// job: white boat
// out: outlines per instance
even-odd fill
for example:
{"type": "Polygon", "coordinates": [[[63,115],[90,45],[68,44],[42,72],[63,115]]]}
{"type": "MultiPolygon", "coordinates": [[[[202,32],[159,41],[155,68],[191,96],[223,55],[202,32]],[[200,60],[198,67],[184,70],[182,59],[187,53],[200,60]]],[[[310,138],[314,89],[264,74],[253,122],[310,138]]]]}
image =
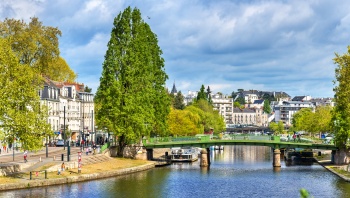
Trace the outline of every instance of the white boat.
{"type": "Polygon", "coordinates": [[[174,162],[192,162],[198,160],[198,148],[192,147],[173,147],[171,150],[171,155],[170,153],[171,161],[174,162]]]}

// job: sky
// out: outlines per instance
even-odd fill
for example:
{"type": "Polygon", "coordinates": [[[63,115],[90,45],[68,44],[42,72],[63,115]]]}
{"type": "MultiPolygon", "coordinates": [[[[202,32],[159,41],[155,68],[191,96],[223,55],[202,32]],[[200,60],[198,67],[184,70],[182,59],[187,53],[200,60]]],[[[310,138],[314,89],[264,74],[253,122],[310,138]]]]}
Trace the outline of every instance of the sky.
{"type": "Polygon", "coordinates": [[[226,94],[230,94],[238,89],[269,91],[284,91],[292,97],[306,95],[313,97],[334,97],[335,64],[333,60],[336,53],[341,55],[347,52],[347,48],[350,44],[350,3],[346,0],[331,1],[327,0],[174,0],[15,0],[0,0],[0,20],[7,18],[19,19],[29,22],[31,17],[37,17],[46,26],[58,27],[62,32],[60,39],[60,49],[61,55],[72,69],[78,74],[77,82],[86,84],[95,93],[99,85],[104,57],[112,28],[114,18],[128,6],[139,9],[145,22],[150,25],[151,29],[158,37],[158,44],[163,52],[162,56],[165,61],[165,70],[169,77],[165,84],[170,91],[174,82],[178,90],[185,95],[190,91],[199,91],[201,85],[209,86],[213,93],[220,92],[226,94]]]}

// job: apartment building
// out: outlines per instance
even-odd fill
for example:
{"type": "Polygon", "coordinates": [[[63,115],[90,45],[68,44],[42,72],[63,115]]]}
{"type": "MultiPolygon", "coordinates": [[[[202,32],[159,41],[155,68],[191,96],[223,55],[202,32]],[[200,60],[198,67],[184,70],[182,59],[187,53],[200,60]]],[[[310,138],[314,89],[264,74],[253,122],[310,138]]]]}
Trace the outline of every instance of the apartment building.
{"type": "Polygon", "coordinates": [[[314,111],[315,107],[314,104],[311,102],[291,101],[284,101],[274,107],[275,117],[275,122],[277,122],[281,121],[287,126],[293,125],[292,124],[292,119],[294,114],[303,108],[312,108],[314,111]]]}
{"type": "Polygon", "coordinates": [[[224,118],[226,124],[232,124],[233,104],[233,98],[228,98],[230,97],[220,94],[213,94],[212,97],[212,102],[214,109],[218,111],[220,115],[224,118]]]}
{"type": "Polygon", "coordinates": [[[94,106],[93,99],[94,95],[90,93],[83,92],[84,88],[84,84],[76,83],[57,82],[46,79],[43,89],[39,90],[39,94],[41,103],[48,106],[48,118],[47,122],[51,125],[52,129],[54,132],[54,137],[51,137],[50,141],[60,139],[66,138],[74,141],[79,141],[83,138],[84,130],[88,135],[89,139],[93,140],[89,133],[94,131],[94,118],[93,114],[94,106]]]}

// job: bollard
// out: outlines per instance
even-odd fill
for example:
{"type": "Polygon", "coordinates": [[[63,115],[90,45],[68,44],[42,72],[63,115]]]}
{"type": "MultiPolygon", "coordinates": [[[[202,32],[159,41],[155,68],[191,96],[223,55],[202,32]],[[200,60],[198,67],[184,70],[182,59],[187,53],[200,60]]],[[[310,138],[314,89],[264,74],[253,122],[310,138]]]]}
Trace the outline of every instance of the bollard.
{"type": "Polygon", "coordinates": [[[64,161],[64,154],[61,154],[61,161],[64,161]]]}
{"type": "Polygon", "coordinates": [[[47,170],[45,170],[45,179],[47,179],[47,170]]]}
{"type": "Polygon", "coordinates": [[[30,180],[32,180],[32,172],[30,170],[30,180]]]}

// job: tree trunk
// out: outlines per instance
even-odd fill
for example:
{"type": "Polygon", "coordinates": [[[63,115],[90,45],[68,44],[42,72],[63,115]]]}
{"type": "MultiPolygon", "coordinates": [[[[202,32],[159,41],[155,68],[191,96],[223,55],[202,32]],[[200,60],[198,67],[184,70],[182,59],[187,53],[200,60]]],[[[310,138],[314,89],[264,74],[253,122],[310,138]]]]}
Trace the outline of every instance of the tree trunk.
{"type": "Polygon", "coordinates": [[[124,149],[126,145],[125,140],[125,136],[123,135],[121,136],[119,136],[118,141],[119,145],[118,143],[118,147],[117,156],[119,157],[123,157],[124,149]]]}
{"type": "Polygon", "coordinates": [[[350,150],[345,148],[343,148],[338,150],[337,150],[334,157],[334,162],[336,165],[349,164],[350,160],[350,150]]]}

